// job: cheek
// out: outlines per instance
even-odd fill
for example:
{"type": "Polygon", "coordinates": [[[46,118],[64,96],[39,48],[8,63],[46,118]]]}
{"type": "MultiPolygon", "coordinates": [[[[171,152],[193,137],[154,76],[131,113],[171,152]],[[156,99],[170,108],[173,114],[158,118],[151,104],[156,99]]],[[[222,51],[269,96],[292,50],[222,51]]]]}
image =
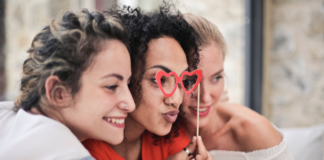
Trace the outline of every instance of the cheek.
{"type": "Polygon", "coordinates": [[[164,95],[160,89],[161,88],[155,87],[147,83],[143,83],[142,86],[142,96],[141,103],[139,104],[143,104],[142,103],[146,105],[152,106],[153,105],[161,105],[159,104],[163,103],[163,99],[164,95]]]}
{"type": "Polygon", "coordinates": [[[212,96],[215,100],[216,101],[218,102],[220,98],[221,97],[224,90],[224,81],[220,81],[217,85],[213,85],[211,90],[211,94],[212,96]]]}
{"type": "Polygon", "coordinates": [[[117,105],[119,101],[121,95],[107,93],[104,89],[97,89],[90,92],[89,92],[87,97],[83,97],[83,101],[86,101],[85,105],[82,106],[87,110],[88,114],[91,113],[93,114],[91,115],[104,116],[117,109],[117,105]]]}
{"type": "Polygon", "coordinates": [[[142,92],[141,90],[142,95],[140,100],[141,101],[137,103],[136,108],[133,112],[130,113],[131,117],[137,120],[142,120],[140,119],[147,121],[147,119],[151,119],[150,117],[155,114],[158,110],[159,106],[161,102],[161,98],[160,98],[159,94],[156,93],[159,91],[154,90],[154,88],[148,85],[142,84],[142,92]]]}

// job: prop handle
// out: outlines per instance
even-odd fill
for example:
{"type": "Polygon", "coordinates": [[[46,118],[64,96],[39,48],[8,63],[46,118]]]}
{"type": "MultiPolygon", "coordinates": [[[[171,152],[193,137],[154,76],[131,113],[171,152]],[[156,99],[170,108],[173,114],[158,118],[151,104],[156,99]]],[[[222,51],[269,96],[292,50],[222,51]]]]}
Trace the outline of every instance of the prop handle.
{"type": "Polygon", "coordinates": [[[198,89],[197,104],[197,128],[196,135],[198,138],[199,134],[199,109],[200,105],[199,107],[200,103],[200,82],[198,85],[198,89]]]}
{"type": "MultiPolygon", "coordinates": [[[[199,135],[199,112],[200,98],[200,83],[198,84],[198,88],[197,103],[197,126],[196,137],[200,136],[199,135]]],[[[198,153],[198,149],[196,149],[196,156],[198,153]]]]}

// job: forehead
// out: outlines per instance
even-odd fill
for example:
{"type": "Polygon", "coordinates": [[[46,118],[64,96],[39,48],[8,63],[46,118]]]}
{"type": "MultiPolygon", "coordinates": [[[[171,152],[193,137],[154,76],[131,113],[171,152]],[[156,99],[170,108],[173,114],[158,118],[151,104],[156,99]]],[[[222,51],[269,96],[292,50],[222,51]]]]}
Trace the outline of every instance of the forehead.
{"type": "Polygon", "coordinates": [[[198,67],[198,68],[203,69],[210,68],[219,69],[223,67],[223,55],[220,45],[213,41],[209,44],[201,47],[199,53],[200,57],[200,61],[198,67]]]}
{"type": "Polygon", "coordinates": [[[88,71],[96,71],[92,73],[98,73],[99,75],[101,71],[108,72],[117,72],[123,74],[130,74],[130,57],[127,49],[125,45],[121,42],[117,40],[108,40],[101,43],[102,50],[94,57],[93,61],[89,67],[85,72],[88,71]]]}
{"type": "Polygon", "coordinates": [[[164,37],[153,39],[148,43],[148,48],[146,60],[146,64],[145,68],[147,69],[155,65],[162,65],[167,67],[173,71],[178,72],[176,73],[181,72],[180,73],[188,67],[187,61],[185,53],[180,45],[175,39],[170,37],[164,36],[164,37]]]}

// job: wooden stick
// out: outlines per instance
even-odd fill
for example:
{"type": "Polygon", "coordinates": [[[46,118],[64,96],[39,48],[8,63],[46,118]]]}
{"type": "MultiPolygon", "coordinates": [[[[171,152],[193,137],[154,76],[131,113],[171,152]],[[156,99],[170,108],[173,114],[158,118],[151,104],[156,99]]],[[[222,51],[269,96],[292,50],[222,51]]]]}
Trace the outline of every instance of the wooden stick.
{"type": "Polygon", "coordinates": [[[200,82],[198,85],[198,89],[197,104],[197,138],[199,135],[199,112],[200,98],[200,82]]]}
{"type": "MultiPolygon", "coordinates": [[[[200,98],[200,83],[198,84],[198,88],[197,103],[197,128],[196,135],[198,139],[199,133],[199,112],[200,98]]],[[[196,150],[196,156],[198,153],[198,147],[196,150]]]]}

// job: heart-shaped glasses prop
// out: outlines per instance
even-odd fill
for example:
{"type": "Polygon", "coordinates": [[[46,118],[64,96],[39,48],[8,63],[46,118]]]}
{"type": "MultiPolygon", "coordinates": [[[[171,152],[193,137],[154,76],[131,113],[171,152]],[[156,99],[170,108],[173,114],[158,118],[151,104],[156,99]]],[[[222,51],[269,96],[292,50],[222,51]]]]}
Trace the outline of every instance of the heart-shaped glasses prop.
{"type": "Polygon", "coordinates": [[[163,93],[166,97],[171,97],[175,91],[176,89],[177,84],[180,83],[182,87],[186,94],[190,94],[198,85],[197,105],[197,129],[196,134],[198,138],[199,134],[199,115],[200,95],[200,84],[202,77],[202,71],[198,69],[194,71],[190,73],[191,72],[186,71],[182,73],[181,77],[178,77],[175,72],[165,73],[167,72],[161,71],[157,72],[156,76],[156,80],[159,87],[163,93]]]}
{"type": "Polygon", "coordinates": [[[179,78],[175,72],[173,72],[167,73],[163,71],[161,71],[157,72],[156,76],[156,80],[159,87],[163,93],[166,97],[171,97],[174,93],[176,90],[178,84],[180,83],[183,89],[186,94],[190,94],[196,88],[200,82],[202,78],[202,71],[200,70],[196,70],[192,72],[184,71],[180,77],[179,78]]]}

